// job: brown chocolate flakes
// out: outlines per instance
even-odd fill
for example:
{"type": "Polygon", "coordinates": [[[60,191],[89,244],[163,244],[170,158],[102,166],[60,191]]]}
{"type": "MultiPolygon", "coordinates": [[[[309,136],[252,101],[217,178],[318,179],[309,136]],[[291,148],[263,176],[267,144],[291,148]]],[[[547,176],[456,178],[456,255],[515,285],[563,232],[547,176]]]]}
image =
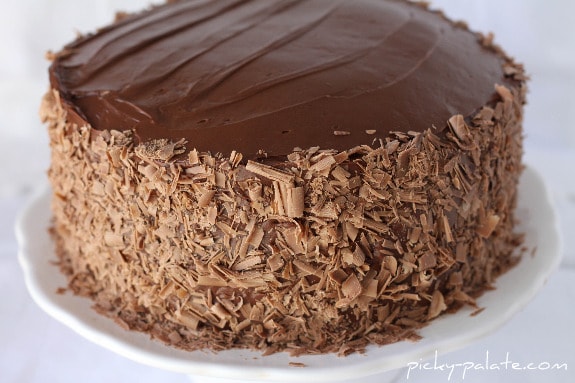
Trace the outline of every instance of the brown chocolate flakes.
{"type": "Polygon", "coordinates": [[[431,299],[431,303],[429,307],[427,318],[430,319],[437,317],[440,314],[447,309],[444,298],[443,294],[439,291],[435,290],[432,295],[431,299]]]}
{"type": "Polygon", "coordinates": [[[245,168],[245,169],[258,175],[274,181],[291,184],[294,180],[294,176],[292,174],[282,171],[271,166],[249,160],[245,168]]]}
{"type": "Polygon", "coordinates": [[[152,140],[136,147],[135,152],[141,157],[150,161],[156,160],[169,161],[172,157],[185,152],[185,140],[181,140],[177,142],[170,142],[165,139],[159,139],[157,140],[152,140]]]}
{"type": "Polygon", "coordinates": [[[501,219],[499,215],[495,214],[490,214],[483,218],[480,223],[477,229],[477,233],[484,238],[489,237],[493,232],[497,226],[501,219]]]}

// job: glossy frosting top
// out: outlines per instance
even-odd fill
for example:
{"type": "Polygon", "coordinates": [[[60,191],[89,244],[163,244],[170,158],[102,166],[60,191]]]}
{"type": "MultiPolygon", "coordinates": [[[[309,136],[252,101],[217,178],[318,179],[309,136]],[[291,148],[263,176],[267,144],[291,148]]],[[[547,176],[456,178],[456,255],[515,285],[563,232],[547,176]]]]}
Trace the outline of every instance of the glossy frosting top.
{"type": "Polygon", "coordinates": [[[205,151],[228,153],[235,150],[252,159],[260,149],[272,157],[288,154],[296,147],[317,147],[343,150],[357,145],[368,144],[392,131],[421,131],[433,126],[442,129],[452,114],[469,115],[493,98],[494,84],[503,82],[503,58],[480,44],[477,35],[420,6],[397,0],[200,0],[173,2],[123,19],[93,34],[79,38],[58,54],[50,69],[52,86],[59,91],[67,107],[95,129],[134,130],[140,142],[155,138],[187,139],[187,147],[205,151]]]}

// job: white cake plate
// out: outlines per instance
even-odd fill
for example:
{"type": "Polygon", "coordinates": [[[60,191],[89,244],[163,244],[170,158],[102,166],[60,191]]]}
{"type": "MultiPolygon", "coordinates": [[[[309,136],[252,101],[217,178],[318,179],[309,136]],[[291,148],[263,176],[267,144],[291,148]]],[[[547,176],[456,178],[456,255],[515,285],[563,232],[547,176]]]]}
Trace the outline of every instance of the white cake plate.
{"type": "Polygon", "coordinates": [[[28,289],[35,302],[50,315],[92,342],[135,361],[159,368],[190,375],[195,381],[218,382],[229,380],[281,382],[310,381],[319,382],[356,381],[382,383],[387,379],[395,376],[411,362],[416,362],[461,348],[495,331],[526,305],[543,286],[550,275],[558,267],[562,251],[557,220],[550,197],[540,176],[528,165],[520,180],[518,215],[521,223],[517,230],[526,233],[527,251],[518,265],[496,280],[496,289],[485,293],[477,301],[484,311],[472,317],[473,308],[463,308],[456,313],[441,316],[420,331],[422,339],[417,342],[406,341],[380,347],[370,346],[365,354],[353,354],[344,358],[333,355],[290,357],[285,352],[263,357],[259,352],[233,350],[216,353],[199,351],[187,352],[168,347],[144,334],[125,330],[106,317],[99,315],[91,308],[92,302],[88,299],[76,296],[70,293],[58,294],[56,290],[67,285],[66,279],[54,264],[56,258],[48,231],[51,217],[50,206],[50,189],[46,189],[35,197],[21,214],[17,223],[16,231],[19,244],[19,259],[28,289]]]}

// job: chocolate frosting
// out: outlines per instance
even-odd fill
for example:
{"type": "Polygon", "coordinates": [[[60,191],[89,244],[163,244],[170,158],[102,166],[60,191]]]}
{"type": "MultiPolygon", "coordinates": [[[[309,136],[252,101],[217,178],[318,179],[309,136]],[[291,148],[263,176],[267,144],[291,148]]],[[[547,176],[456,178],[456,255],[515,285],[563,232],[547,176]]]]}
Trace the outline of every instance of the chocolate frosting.
{"type": "Polygon", "coordinates": [[[357,145],[368,144],[392,131],[422,131],[433,126],[442,129],[453,114],[469,115],[494,98],[494,84],[504,82],[503,58],[493,50],[483,47],[476,34],[419,5],[397,0],[248,0],[172,2],[123,19],[93,34],[79,38],[57,55],[50,69],[52,87],[58,90],[73,116],[87,122],[95,129],[134,130],[139,142],[155,138],[186,139],[189,147],[204,151],[228,153],[234,150],[243,153],[245,158],[254,158],[261,149],[271,156],[291,154],[294,147],[344,150],[357,145]]]}

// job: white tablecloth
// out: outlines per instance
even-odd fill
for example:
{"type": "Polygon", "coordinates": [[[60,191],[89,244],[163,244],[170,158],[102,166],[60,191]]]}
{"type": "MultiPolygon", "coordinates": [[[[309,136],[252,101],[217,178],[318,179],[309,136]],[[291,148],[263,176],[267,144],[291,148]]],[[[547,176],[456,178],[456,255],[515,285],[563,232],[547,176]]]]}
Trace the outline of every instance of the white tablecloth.
{"type": "MultiPolygon", "coordinates": [[[[17,245],[13,229],[16,215],[25,204],[34,189],[44,181],[49,154],[44,128],[38,120],[37,113],[40,98],[47,87],[46,62],[42,59],[46,50],[56,50],[73,38],[76,30],[87,32],[108,22],[116,9],[133,10],[148,4],[148,0],[110,0],[86,3],[69,0],[7,0],[0,15],[0,45],[2,49],[0,64],[0,382],[53,382],[186,382],[185,376],[140,365],[88,342],[41,311],[32,300],[26,290],[16,256],[17,245]]],[[[559,0],[437,0],[431,2],[455,18],[467,20],[474,30],[495,32],[496,40],[513,56],[524,63],[532,78],[525,123],[526,139],[526,158],[543,176],[551,192],[559,215],[564,243],[563,262],[533,302],[497,332],[462,350],[438,357],[438,363],[453,364],[470,362],[480,366],[488,358],[493,364],[508,360],[538,367],[531,371],[503,370],[473,370],[462,376],[461,371],[455,371],[450,381],[481,382],[571,382],[575,381],[575,263],[575,130],[573,118],[575,105],[575,3],[559,0]],[[567,369],[545,369],[546,363],[567,365],[567,369]]],[[[397,382],[449,382],[448,372],[439,370],[413,370],[408,377],[406,367],[397,376],[397,382]]]]}

